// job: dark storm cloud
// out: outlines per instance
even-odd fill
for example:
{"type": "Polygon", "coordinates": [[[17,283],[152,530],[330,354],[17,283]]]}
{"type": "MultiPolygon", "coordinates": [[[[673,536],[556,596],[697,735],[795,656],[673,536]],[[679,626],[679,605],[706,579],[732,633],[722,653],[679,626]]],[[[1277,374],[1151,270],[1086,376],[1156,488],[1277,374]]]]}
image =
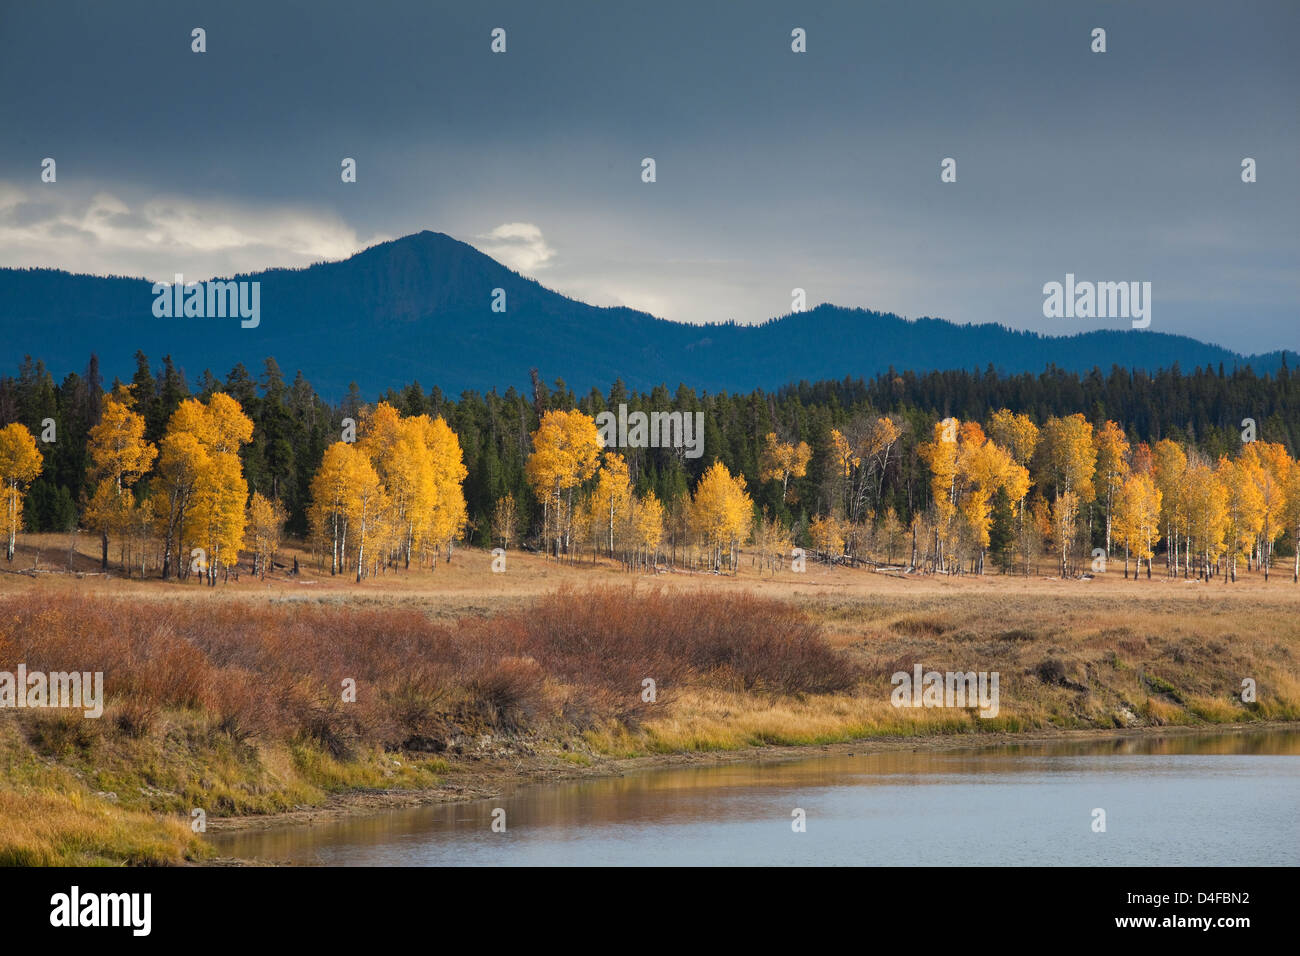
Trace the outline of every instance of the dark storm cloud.
{"type": "Polygon", "coordinates": [[[1108,323],[1044,319],[1042,285],[1072,272],[1084,279],[1153,282],[1153,330],[1183,332],[1248,351],[1298,345],[1300,189],[1297,185],[1300,7],[1292,3],[782,3],[327,3],[9,3],[0,12],[0,262],[158,274],[210,261],[212,271],[346,254],[369,241],[430,228],[509,253],[493,231],[519,223],[528,267],[546,284],[596,302],[625,302],[675,319],[755,321],[789,311],[792,287],[819,301],[1066,332],[1108,323]],[[357,158],[359,182],[343,187],[337,174],[342,156],[357,158]],[[1259,161],[1259,182],[1243,185],[1238,166],[1245,155],[1259,161]],[[39,183],[40,159],[58,159],[58,185],[39,183]],[[508,53],[489,53],[489,32],[507,28],[508,53]],[[808,53],[790,53],[790,29],[807,29],[808,53]],[[958,182],[940,184],[938,162],[957,159],[958,182]],[[1108,53],[1089,52],[1091,28],[1106,28],[1108,53]],[[641,157],[657,159],[658,182],[640,183],[641,157]],[[190,52],[190,29],[206,29],[208,53],[190,52]],[[43,229],[29,202],[54,202],[43,229]],[[69,230],[94,237],[83,246],[63,238],[69,230]]]}

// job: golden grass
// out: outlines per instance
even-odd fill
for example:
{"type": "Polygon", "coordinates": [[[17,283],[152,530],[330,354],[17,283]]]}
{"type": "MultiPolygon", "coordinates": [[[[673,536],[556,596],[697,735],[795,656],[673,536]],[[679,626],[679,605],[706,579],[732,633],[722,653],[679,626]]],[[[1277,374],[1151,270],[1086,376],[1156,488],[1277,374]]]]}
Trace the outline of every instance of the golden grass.
{"type": "MultiPolygon", "coordinates": [[[[189,828],[192,810],[201,809],[208,816],[272,813],[323,802],[331,792],[358,789],[417,788],[435,786],[448,765],[438,758],[396,756],[373,749],[341,762],[316,746],[270,742],[238,745],[206,731],[202,714],[171,710],[163,714],[147,734],[139,738],[91,730],[76,745],[53,755],[14,712],[0,713],[0,865],[162,865],[202,859],[209,852],[207,844],[189,828]]],[[[37,714],[36,723],[61,723],[56,715],[37,714]]]]}
{"type": "Polygon", "coordinates": [[[919,736],[1021,730],[1018,721],[1001,716],[983,719],[968,711],[893,707],[886,698],[839,694],[802,697],[768,697],[716,690],[689,690],[678,694],[668,715],[647,719],[639,728],[605,727],[588,732],[583,738],[593,750],[608,756],[625,757],[665,753],[725,751],[766,745],[809,746],[881,736],[919,736]]]}
{"type": "Polygon", "coordinates": [[[0,866],[172,865],[202,858],[210,852],[185,820],[121,809],[81,791],[0,789],[0,866]]]}

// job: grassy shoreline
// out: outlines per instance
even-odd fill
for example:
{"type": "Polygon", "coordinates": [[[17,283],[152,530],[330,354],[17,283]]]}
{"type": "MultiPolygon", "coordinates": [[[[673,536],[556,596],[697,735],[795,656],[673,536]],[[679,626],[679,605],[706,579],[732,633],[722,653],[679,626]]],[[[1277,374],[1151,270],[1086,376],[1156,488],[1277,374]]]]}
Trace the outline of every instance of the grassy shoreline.
{"type": "MultiPolygon", "coordinates": [[[[260,775],[277,766],[273,785],[258,788],[238,779],[232,785],[246,794],[236,813],[208,815],[208,832],[312,823],[403,807],[496,797],[509,788],[699,764],[799,759],[824,754],[894,750],[966,750],[1007,744],[1227,734],[1275,729],[1300,730],[1298,720],[1206,721],[1192,716],[1188,722],[1120,728],[1037,727],[1009,730],[972,722],[966,726],[917,723],[901,734],[889,728],[865,737],[847,730],[844,736],[794,742],[778,737],[737,747],[647,748],[637,752],[592,747],[590,740],[542,741],[523,738],[483,740],[480,750],[450,759],[409,754],[369,753],[341,763],[320,752],[283,753],[277,746],[259,745],[259,760],[247,765],[260,775]]],[[[191,831],[180,799],[154,784],[144,784],[141,800],[123,801],[117,793],[94,789],[104,777],[88,777],[75,763],[41,760],[30,750],[28,775],[15,775],[13,740],[0,735],[5,784],[0,790],[0,857],[9,865],[173,865],[223,863],[210,843],[191,831]]],[[[123,789],[147,778],[158,781],[156,764],[121,764],[114,772],[123,789]]],[[[193,771],[175,767],[177,779],[193,771]]],[[[644,728],[653,735],[654,721],[644,728]]]]}
{"type": "MultiPolygon", "coordinates": [[[[262,816],[225,817],[209,820],[209,833],[310,825],[390,810],[446,803],[498,798],[522,789],[585,779],[603,778],[693,766],[715,766],[744,762],[787,762],[825,756],[885,753],[902,750],[913,752],[965,752],[1006,746],[1155,739],[1175,741],[1189,737],[1263,733],[1271,731],[1300,731],[1300,721],[1263,721],[1250,723],[1177,725],[1120,729],[1063,729],[1014,732],[960,733],[902,737],[881,736],[814,744],[752,746],[731,750],[694,751],[607,758],[580,765],[535,758],[471,766],[452,766],[440,786],[418,790],[391,791],[354,791],[335,793],[321,806],[262,816]]],[[[203,862],[219,865],[249,862],[220,858],[203,862]]]]}

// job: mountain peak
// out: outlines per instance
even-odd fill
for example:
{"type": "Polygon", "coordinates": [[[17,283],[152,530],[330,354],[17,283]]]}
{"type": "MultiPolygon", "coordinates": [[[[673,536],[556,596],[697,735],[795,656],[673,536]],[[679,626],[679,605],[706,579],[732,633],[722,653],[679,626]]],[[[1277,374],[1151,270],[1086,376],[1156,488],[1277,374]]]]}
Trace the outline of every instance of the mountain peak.
{"type": "Polygon", "coordinates": [[[433,230],[425,230],[369,247],[350,258],[297,270],[273,269],[237,277],[261,283],[261,322],[255,329],[224,318],[156,318],[147,280],[72,275],[58,270],[0,269],[0,326],[8,330],[7,352],[14,360],[31,353],[59,375],[82,369],[93,351],[107,376],[130,377],[137,348],[154,359],[170,354],[192,379],[207,369],[221,377],[238,362],[254,369],[273,356],[285,370],[300,370],[324,395],[341,395],[353,380],[369,395],[416,380],[452,392],[526,386],[533,367],[582,391],[621,380],[631,389],[683,383],[708,391],[779,387],[792,382],[867,377],[891,368],[921,372],[959,368],[1041,373],[1049,365],[1076,372],[1120,366],[1147,369],[1251,365],[1263,373],[1280,367],[1282,353],[1249,357],[1184,337],[1147,331],[1103,330],[1060,337],[1014,331],[998,325],[967,326],[938,319],[907,321],[893,314],[823,305],[756,325],[699,326],[667,321],[628,308],[601,308],[572,300],[520,275],[461,240],[433,230]]]}

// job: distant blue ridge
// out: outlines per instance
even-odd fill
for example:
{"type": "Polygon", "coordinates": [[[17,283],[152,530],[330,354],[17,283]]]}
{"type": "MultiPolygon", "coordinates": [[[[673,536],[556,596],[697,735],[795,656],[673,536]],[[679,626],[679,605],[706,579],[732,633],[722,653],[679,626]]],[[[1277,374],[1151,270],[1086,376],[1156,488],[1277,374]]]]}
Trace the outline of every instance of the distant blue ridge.
{"type": "Polygon", "coordinates": [[[255,373],[273,356],[290,379],[299,370],[324,398],[340,398],[354,381],[366,395],[416,382],[451,393],[527,387],[534,366],[548,382],[560,378],[578,394],[621,380],[636,391],[681,384],[707,391],[746,391],[808,381],[868,378],[891,368],[918,372],[957,369],[1039,373],[1050,365],[1068,371],[1143,369],[1250,366],[1260,374],[1298,365],[1295,351],[1246,356],[1189,337],[1127,328],[1055,337],[988,324],[975,326],[825,305],[749,327],[732,323],[703,326],[668,321],[627,308],[602,308],[572,300],[519,275],[472,247],[443,234],[427,231],[375,246],[344,260],[296,270],[274,269],[233,278],[261,281],[261,325],[242,329],[238,318],[155,318],[150,281],[81,275],[50,269],[0,269],[0,328],[9,375],[27,354],[43,361],[56,377],[84,369],[90,353],[97,353],[106,380],[131,378],[138,349],[156,363],[169,354],[193,385],[205,369],[222,379],[239,362],[255,373]],[[493,288],[505,289],[507,312],[494,314],[490,308],[493,288]]]}

